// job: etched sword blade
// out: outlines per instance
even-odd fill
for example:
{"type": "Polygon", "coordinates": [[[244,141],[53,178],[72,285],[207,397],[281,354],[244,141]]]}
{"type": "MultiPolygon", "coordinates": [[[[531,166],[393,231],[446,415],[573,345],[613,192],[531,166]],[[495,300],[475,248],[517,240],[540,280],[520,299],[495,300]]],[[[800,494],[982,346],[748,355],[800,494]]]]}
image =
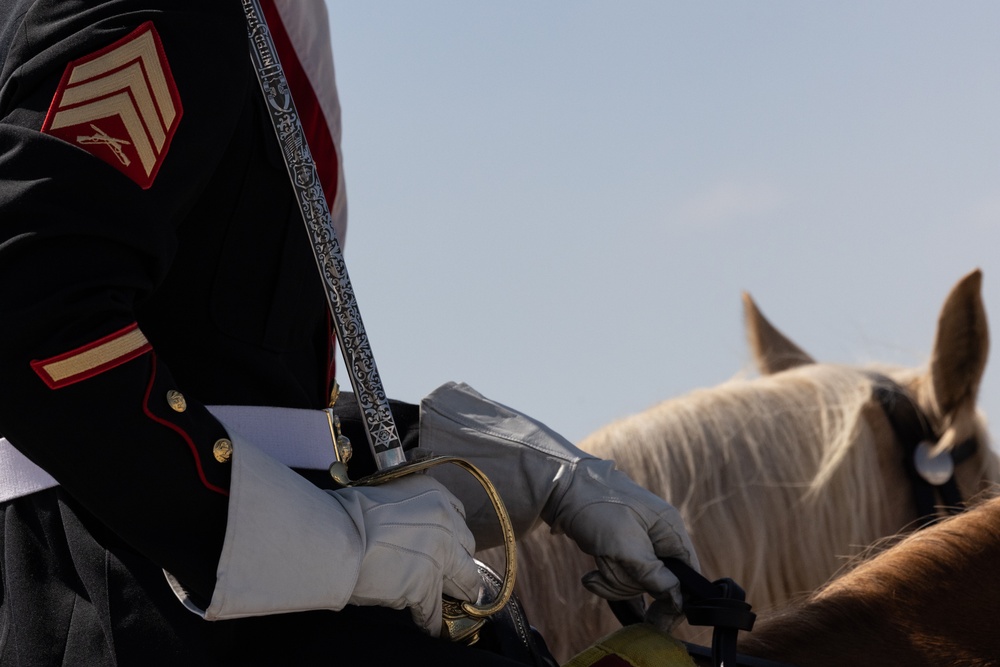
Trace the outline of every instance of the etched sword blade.
{"type": "Polygon", "coordinates": [[[324,194],[312,156],[271,36],[258,0],[243,0],[243,6],[247,17],[251,56],[299,206],[325,290],[341,351],[351,383],[363,415],[366,434],[379,470],[406,462],[402,445],[375,362],[324,194]]]}

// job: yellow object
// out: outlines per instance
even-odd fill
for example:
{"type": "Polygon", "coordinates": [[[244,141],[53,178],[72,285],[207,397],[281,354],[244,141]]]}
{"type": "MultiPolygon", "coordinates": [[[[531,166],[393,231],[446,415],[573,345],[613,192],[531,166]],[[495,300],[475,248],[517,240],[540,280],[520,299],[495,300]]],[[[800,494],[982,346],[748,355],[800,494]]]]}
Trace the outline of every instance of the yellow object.
{"type": "Polygon", "coordinates": [[[659,632],[649,624],[641,623],[624,627],[608,635],[578,654],[562,667],[696,667],[683,644],[669,635],[659,632]]]}

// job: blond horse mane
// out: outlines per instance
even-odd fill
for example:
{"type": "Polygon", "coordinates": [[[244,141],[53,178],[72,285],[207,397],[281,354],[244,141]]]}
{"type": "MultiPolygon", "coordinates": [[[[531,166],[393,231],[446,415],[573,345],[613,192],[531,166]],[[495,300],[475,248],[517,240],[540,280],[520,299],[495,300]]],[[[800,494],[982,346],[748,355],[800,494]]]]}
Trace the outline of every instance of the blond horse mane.
{"type": "Polygon", "coordinates": [[[852,556],[871,541],[897,529],[899,498],[889,498],[897,490],[884,484],[875,435],[863,415],[872,410],[873,379],[856,369],[842,366],[814,364],[751,380],[735,380],[664,402],[642,414],[612,423],[584,440],[580,447],[596,455],[612,459],[641,485],[661,491],[681,512],[696,545],[705,576],[756,582],[754,605],[760,609],[787,597],[789,591],[806,593],[824,582],[841,561],[852,556]]]}

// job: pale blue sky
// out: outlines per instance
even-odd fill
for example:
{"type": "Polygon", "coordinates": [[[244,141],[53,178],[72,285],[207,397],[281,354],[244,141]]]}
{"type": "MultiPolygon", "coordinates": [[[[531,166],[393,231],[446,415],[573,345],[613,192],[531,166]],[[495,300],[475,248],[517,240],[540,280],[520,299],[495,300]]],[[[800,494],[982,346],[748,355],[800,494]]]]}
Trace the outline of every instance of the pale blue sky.
{"type": "MultiPolygon", "coordinates": [[[[941,303],[951,286],[972,268],[983,268],[987,312],[1000,330],[1000,2],[879,2],[526,2],[328,0],[344,125],[345,168],[350,214],[345,254],[380,372],[389,395],[414,402],[445,380],[462,380],[577,440],[602,424],[698,387],[716,384],[748,368],[749,358],[741,329],[740,291],[749,290],[770,320],[818,359],[849,363],[876,360],[917,365],[927,360],[941,303]]],[[[990,361],[980,403],[1000,421],[1000,359],[990,361]]]]}

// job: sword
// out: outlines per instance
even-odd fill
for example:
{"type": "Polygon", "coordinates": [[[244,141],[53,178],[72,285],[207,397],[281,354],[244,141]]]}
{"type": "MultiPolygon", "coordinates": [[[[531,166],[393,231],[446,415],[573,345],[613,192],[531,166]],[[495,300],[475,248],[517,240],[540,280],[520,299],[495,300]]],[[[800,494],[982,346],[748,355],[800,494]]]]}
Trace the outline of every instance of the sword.
{"type": "Polygon", "coordinates": [[[339,345],[362,414],[366,437],[380,471],[406,462],[404,451],[374,359],[320,180],[273,41],[258,0],[243,0],[248,26],[252,60],[281,146],[286,166],[311,243],[313,254],[323,282],[339,345]]]}
{"type": "Polygon", "coordinates": [[[336,459],[330,472],[337,482],[351,486],[379,484],[444,463],[455,463],[474,476],[484,488],[496,510],[504,537],[507,575],[494,599],[476,604],[445,597],[442,635],[454,641],[475,642],[485,619],[501,611],[512,595],[516,568],[514,531],[500,496],[485,475],[469,462],[453,457],[435,457],[408,463],[371,350],[331,216],[312,156],[267,24],[259,0],[242,0],[247,20],[251,57],[311,244],[313,254],[323,282],[338,341],[364,420],[365,432],[379,472],[352,483],[346,475],[346,457],[341,450],[338,424],[328,409],[336,459]]]}

